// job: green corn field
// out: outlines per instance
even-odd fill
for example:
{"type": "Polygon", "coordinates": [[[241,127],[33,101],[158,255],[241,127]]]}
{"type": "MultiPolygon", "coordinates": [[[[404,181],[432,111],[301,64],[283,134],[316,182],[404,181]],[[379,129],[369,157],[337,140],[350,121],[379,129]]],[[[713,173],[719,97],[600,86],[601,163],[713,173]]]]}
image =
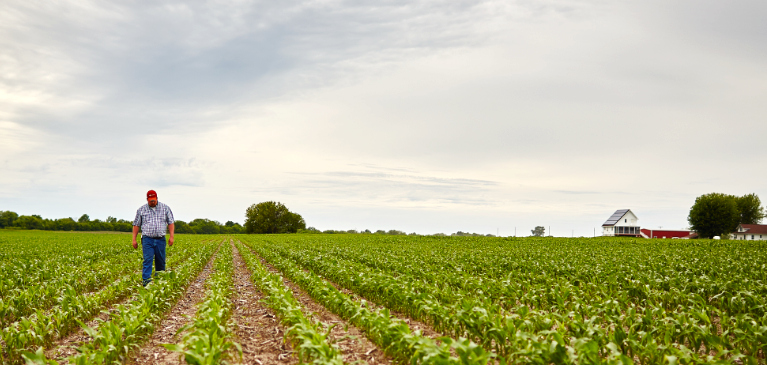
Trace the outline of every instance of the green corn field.
{"type": "Polygon", "coordinates": [[[202,298],[178,332],[177,341],[161,345],[178,356],[178,361],[193,364],[250,364],[249,349],[234,332],[234,257],[242,257],[252,288],[262,294],[258,304],[275,315],[293,363],[346,364],[345,350],[328,335],[333,326],[356,327],[394,364],[766,364],[767,343],[767,243],[758,241],[633,239],[617,238],[531,238],[396,236],[366,234],[268,235],[177,235],[176,245],[167,249],[168,269],[145,288],[141,285],[141,251],[130,247],[130,235],[60,232],[0,231],[0,362],[4,364],[112,364],[131,363],[186,292],[206,270],[202,298]],[[342,323],[324,323],[304,307],[296,287],[318,305],[342,319],[342,323]],[[54,349],[66,338],[79,330],[85,337],[68,356],[58,356],[54,349]],[[414,322],[430,330],[416,329],[414,322]]]}

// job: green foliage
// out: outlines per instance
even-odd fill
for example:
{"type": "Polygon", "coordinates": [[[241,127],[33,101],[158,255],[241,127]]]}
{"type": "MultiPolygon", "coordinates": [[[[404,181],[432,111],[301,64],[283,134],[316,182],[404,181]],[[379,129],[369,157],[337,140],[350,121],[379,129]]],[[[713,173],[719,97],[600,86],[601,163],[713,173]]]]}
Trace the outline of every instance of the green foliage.
{"type": "Polygon", "coordinates": [[[182,234],[196,233],[193,228],[190,227],[186,222],[179,220],[175,220],[174,225],[175,233],[182,234]]]}
{"type": "Polygon", "coordinates": [[[44,356],[44,348],[40,347],[33,353],[29,351],[25,351],[22,356],[24,360],[27,365],[58,365],[58,363],[52,360],[49,360],[44,356]]]}
{"type": "Polygon", "coordinates": [[[13,226],[29,230],[40,230],[44,229],[44,221],[38,216],[20,216],[14,221],[13,226]]]}
{"type": "MultiPolygon", "coordinates": [[[[136,292],[141,281],[140,272],[136,272],[136,263],[141,261],[140,252],[125,244],[125,236],[115,235],[69,234],[42,232],[5,231],[0,233],[0,251],[12,253],[0,262],[0,298],[0,320],[3,328],[0,335],[5,347],[0,353],[3,363],[20,363],[24,354],[34,357],[31,351],[40,346],[50,346],[54,340],[63,338],[79,327],[78,323],[90,320],[105,308],[136,292]]],[[[187,259],[193,252],[199,250],[198,244],[188,244],[182,239],[168,253],[168,266],[173,267],[187,259]]]]}
{"type": "Polygon", "coordinates": [[[221,224],[217,221],[213,221],[211,220],[199,218],[189,222],[189,227],[193,229],[195,233],[208,234],[217,234],[221,233],[221,228],[220,230],[221,224]]]}
{"type": "Polygon", "coordinates": [[[239,358],[242,363],[242,351],[238,344],[231,340],[231,330],[227,321],[231,315],[232,307],[231,299],[233,282],[233,265],[232,246],[225,243],[218,253],[214,263],[214,272],[207,282],[208,289],[205,300],[199,305],[194,321],[179,329],[178,333],[185,332],[179,344],[162,344],[171,351],[182,353],[187,363],[197,365],[230,364],[229,360],[233,360],[229,348],[236,347],[239,351],[239,358]]]}
{"type": "Polygon", "coordinates": [[[739,223],[744,224],[759,224],[765,216],[764,208],[761,206],[761,202],[759,198],[756,194],[752,193],[736,198],[738,209],[740,214],[739,223]]]}
{"type": "MultiPolygon", "coordinates": [[[[253,242],[252,248],[310,294],[313,298],[333,312],[364,330],[371,341],[378,345],[388,354],[403,363],[420,364],[472,364],[485,365],[493,355],[476,346],[472,341],[462,338],[458,340],[439,344],[432,339],[424,336],[419,332],[412,332],[406,323],[392,316],[388,309],[374,310],[363,301],[354,300],[317,275],[305,271],[294,263],[276,254],[273,247],[253,242]],[[451,356],[451,347],[458,353],[459,357],[451,356]]],[[[349,276],[355,276],[347,272],[349,276]]]]}
{"type": "MultiPolygon", "coordinates": [[[[377,230],[376,232],[372,232],[368,229],[362,231],[358,231],[353,229],[349,230],[336,230],[330,229],[321,231],[313,227],[309,227],[305,229],[298,229],[296,233],[303,234],[368,234],[391,235],[407,235],[416,236],[419,234],[414,232],[408,234],[403,231],[397,230],[391,230],[387,231],[381,230],[377,230]]],[[[486,236],[481,234],[471,233],[467,233],[459,231],[452,235],[463,236],[486,236]]],[[[493,235],[486,235],[491,236],[493,235]]]]}
{"type": "MultiPolygon", "coordinates": [[[[104,221],[98,219],[92,220],[87,214],[83,214],[76,222],[73,218],[52,219],[44,219],[38,215],[22,216],[10,211],[0,211],[0,228],[13,228],[31,230],[72,231],[106,231],[131,232],[133,227],[131,221],[109,217],[104,221]]],[[[183,234],[237,234],[244,233],[244,229],[240,224],[229,221],[224,225],[218,222],[207,219],[196,219],[188,224],[178,219],[175,223],[175,232],[183,234]]]]}
{"type": "Polygon", "coordinates": [[[691,229],[697,232],[702,238],[711,238],[715,236],[725,236],[734,231],[739,223],[740,215],[738,208],[737,198],[735,196],[718,193],[710,193],[697,197],[695,203],[691,208],[688,217],[691,229]]]}
{"type": "Polygon", "coordinates": [[[282,324],[289,328],[285,333],[285,338],[293,343],[294,349],[298,355],[300,363],[324,364],[329,365],[343,365],[339,349],[335,346],[328,343],[327,336],[330,329],[323,331],[323,327],[328,328],[324,324],[307,319],[301,310],[301,306],[288,288],[284,285],[280,276],[270,272],[264,267],[248,248],[238,242],[237,247],[242,257],[252,274],[251,278],[256,286],[267,296],[263,300],[277,315],[280,319],[282,324]]]}
{"type": "Polygon", "coordinates": [[[127,305],[118,305],[108,321],[101,323],[97,330],[83,325],[83,329],[91,338],[90,342],[82,344],[78,349],[78,354],[68,359],[70,363],[81,365],[88,364],[108,364],[124,362],[127,354],[136,349],[143,340],[153,333],[155,326],[185,290],[185,289],[204,267],[217,246],[209,243],[199,247],[185,263],[171,271],[157,273],[154,282],[145,288],[140,288],[136,294],[134,300],[127,305]]]}
{"type": "Polygon", "coordinates": [[[537,237],[543,237],[545,234],[545,227],[541,226],[536,226],[532,231],[531,229],[532,236],[537,237]]]}
{"type": "Polygon", "coordinates": [[[10,211],[0,211],[0,228],[5,228],[13,226],[14,222],[18,218],[18,214],[14,212],[10,211]]]}
{"type": "MultiPolygon", "coordinates": [[[[494,235],[490,234],[482,235],[484,234],[476,233],[472,233],[459,231],[450,235],[453,236],[472,237],[494,237],[494,235]]],[[[414,233],[410,235],[416,235],[414,233]]]]}
{"type": "Polygon", "coordinates": [[[282,233],[296,233],[307,228],[304,220],[299,214],[291,212],[282,204],[278,202],[268,201],[251,205],[246,211],[246,218],[245,227],[247,233],[269,234],[282,233]]]}
{"type": "MultiPolygon", "coordinates": [[[[767,251],[766,242],[637,240],[591,239],[367,236],[349,235],[319,236],[246,237],[251,247],[320,302],[346,319],[343,301],[323,279],[379,305],[430,325],[448,337],[444,341],[464,362],[483,361],[489,353],[501,364],[628,364],[763,363],[763,354],[767,347],[767,285],[765,279],[767,251]]],[[[365,316],[349,306],[350,321],[371,333],[381,333],[355,321],[365,316]]]]}
{"type": "Polygon", "coordinates": [[[112,231],[129,232],[133,229],[131,222],[110,217],[105,221],[97,220],[90,220],[89,216],[85,214],[76,221],[72,218],[52,219],[43,219],[40,215],[23,216],[19,216],[14,212],[6,211],[8,212],[0,212],[0,228],[16,228],[30,230],[71,231],[112,231]]]}
{"type": "MultiPolygon", "coordinates": [[[[279,317],[301,363],[341,364],[339,349],[327,340],[330,325],[310,319],[278,273],[266,269],[266,262],[307,292],[314,300],[361,329],[363,333],[400,364],[700,364],[763,364],[767,341],[767,241],[651,240],[601,238],[510,238],[341,234],[321,235],[241,236],[245,243],[235,243],[266,303],[279,317]],[[444,336],[436,340],[414,330],[400,316],[425,323],[444,336]]],[[[149,288],[141,288],[137,265],[141,255],[124,242],[127,236],[35,231],[0,230],[0,318],[2,322],[0,364],[51,364],[42,351],[111,306],[110,316],[95,329],[84,328],[92,340],[79,344],[79,354],[65,360],[72,364],[124,363],[128,353],[144,342],[211,257],[221,239],[202,236],[181,239],[168,253],[169,273],[161,274],[149,288]],[[132,295],[128,304],[113,307],[114,303],[132,295]]],[[[191,323],[183,329],[182,341],[168,347],[184,354],[188,362],[203,364],[241,362],[230,334],[233,247],[225,243],[217,255],[204,299],[191,323]]]]}

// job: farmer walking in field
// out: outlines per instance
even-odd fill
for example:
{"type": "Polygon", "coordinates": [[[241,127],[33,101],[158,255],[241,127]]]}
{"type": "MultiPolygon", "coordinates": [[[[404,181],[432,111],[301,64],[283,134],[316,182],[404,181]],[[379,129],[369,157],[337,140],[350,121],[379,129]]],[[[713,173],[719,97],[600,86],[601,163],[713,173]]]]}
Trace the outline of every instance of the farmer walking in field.
{"type": "Polygon", "coordinates": [[[153,259],[154,261],[155,271],[164,271],[166,260],[166,240],[165,242],[166,228],[169,233],[168,245],[172,246],[174,242],[175,221],[171,210],[168,206],[158,201],[157,194],[154,190],[147,191],[147,203],[138,209],[133,224],[133,229],[132,244],[134,249],[138,249],[137,236],[140,227],[142,234],[141,240],[143,252],[143,269],[142,273],[143,285],[146,286],[151,280],[153,259]]]}

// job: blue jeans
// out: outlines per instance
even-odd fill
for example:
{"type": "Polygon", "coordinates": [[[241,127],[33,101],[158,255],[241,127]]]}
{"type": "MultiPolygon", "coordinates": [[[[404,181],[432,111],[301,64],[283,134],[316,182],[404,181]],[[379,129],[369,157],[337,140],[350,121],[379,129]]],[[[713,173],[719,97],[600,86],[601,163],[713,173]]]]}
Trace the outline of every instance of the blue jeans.
{"type": "Polygon", "coordinates": [[[142,273],[143,285],[145,286],[151,281],[152,269],[152,264],[154,259],[155,271],[165,271],[166,255],[166,242],[164,237],[158,238],[154,238],[146,236],[142,236],[141,240],[143,253],[143,268],[142,273]]]}

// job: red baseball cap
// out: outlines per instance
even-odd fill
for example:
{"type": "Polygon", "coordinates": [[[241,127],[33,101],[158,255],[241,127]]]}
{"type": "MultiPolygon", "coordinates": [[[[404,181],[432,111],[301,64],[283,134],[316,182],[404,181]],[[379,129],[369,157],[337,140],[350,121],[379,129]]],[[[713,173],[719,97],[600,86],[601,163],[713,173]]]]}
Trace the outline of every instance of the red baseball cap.
{"type": "Polygon", "coordinates": [[[147,193],[147,199],[152,198],[157,198],[157,193],[153,190],[149,190],[147,193]]]}

